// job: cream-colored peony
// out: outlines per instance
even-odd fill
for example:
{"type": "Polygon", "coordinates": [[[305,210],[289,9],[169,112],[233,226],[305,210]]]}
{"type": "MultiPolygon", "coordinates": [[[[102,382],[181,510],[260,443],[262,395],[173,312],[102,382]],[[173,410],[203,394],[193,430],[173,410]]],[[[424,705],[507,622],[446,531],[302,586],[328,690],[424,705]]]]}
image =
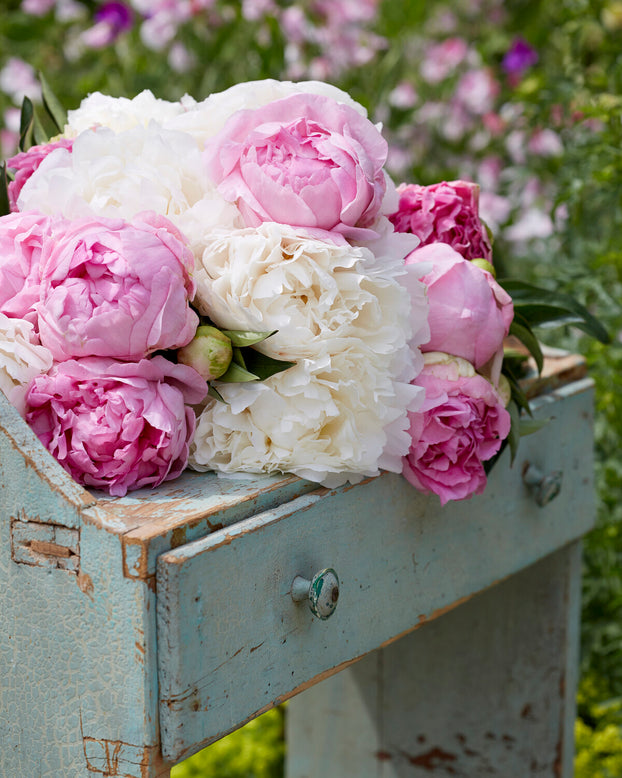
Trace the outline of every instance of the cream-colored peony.
{"type": "Polygon", "coordinates": [[[23,416],[25,411],[25,396],[28,384],[33,377],[48,371],[52,364],[52,356],[49,350],[39,344],[32,324],[22,319],[9,318],[0,312],[0,389],[23,416]]]}
{"type": "Polygon", "coordinates": [[[349,105],[362,115],[367,117],[367,111],[361,104],[353,100],[347,93],[332,85],[317,81],[290,82],[267,79],[237,84],[219,93],[213,93],[204,100],[167,120],[165,126],[183,131],[193,136],[201,149],[206,141],[221,130],[230,116],[240,110],[258,108],[276,100],[300,93],[316,94],[331,98],[337,102],[349,105]]]}
{"type": "Polygon", "coordinates": [[[157,98],[148,90],[144,90],[132,99],[108,96],[98,92],[92,93],[82,100],[78,109],[68,111],[68,120],[63,132],[66,137],[74,137],[85,130],[92,129],[98,126],[108,127],[117,133],[139,125],[146,125],[152,120],[162,123],[196,107],[196,101],[186,94],[179,102],[171,102],[157,98]]]}
{"type": "MultiPolygon", "coordinates": [[[[331,486],[377,474],[382,469],[401,471],[401,458],[409,449],[407,410],[417,408],[423,394],[409,383],[421,368],[419,351],[407,345],[412,337],[409,294],[399,279],[405,273],[401,256],[377,258],[369,249],[303,237],[288,226],[265,222],[257,228],[218,233],[208,242],[195,276],[199,290],[194,303],[221,327],[231,329],[279,330],[258,347],[266,354],[296,362],[296,366],[259,384],[216,384],[228,404],[209,401],[199,418],[190,464],[197,469],[214,469],[224,472],[290,472],[331,486]]],[[[427,327],[427,311],[423,304],[419,330],[427,327]]],[[[421,284],[420,296],[425,304],[425,290],[421,284]]]]}
{"type": "Polygon", "coordinates": [[[139,126],[117,133],[103,127],[82,132],[74,141],[72,150],[56,149],[49,154],[21,190],[18,201],[19,210],[36,210],[46,213],[62,213],[67,219],[94,215],[129,219],[138,212],[152,210],[169,218],[186,236],[193,248],[200,250],[200,241],[204,233],[215,226],[235,227],[239,215],[237,208],[223,199],[210,182],[202,164],[200,154],[191,138],[179,132],[164,129],[154,121],[147,126],[139,126]]]}
{"type": "Polygon", "coordinates": [[[261,345],[261,350],[270,355],[287,359],[316,358],[324,353],[335,354],[348,347],[351,339],[363,341],[373,351],[388,353],[407,341],[409,299],[404,289],[397,281],[395,276],[404,272],[400,261],[380,263],[372,252],[365,248],[305,237],[291,227],[266,221],[256,228],[214,232],[207,240],[202,257],[197,259],[195,278],[197,285],[195,304],[199,310],[224,329],[279,330],[261,345]]]}
{"type": "Polygon", "coordinates": [[[376,355],[353,348],[336,356],[298,362],[296,366],[261,383],[245,384],[219,384],[218,389],[227,403],[210,400],[199,417],[190,456],[190,466],[198,470],[215,470],[223,473],[244,472],[260,473],[287,472],[332,487],[378,474],[381,469],[401,472],[401,459],[409,444],[404,407],[417,407],[423,395],[407,383],[397,384],[389,372],[382,369],[376,355]]]}

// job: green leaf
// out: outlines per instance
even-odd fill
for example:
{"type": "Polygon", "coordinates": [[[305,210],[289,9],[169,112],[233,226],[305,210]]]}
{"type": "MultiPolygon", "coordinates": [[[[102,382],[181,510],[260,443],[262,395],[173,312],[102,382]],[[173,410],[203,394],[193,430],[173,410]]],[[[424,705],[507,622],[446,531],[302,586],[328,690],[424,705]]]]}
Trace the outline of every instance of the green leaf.
{"type": "Polygon", "coordinates": [[[510,415],[511,421],[510,431],[507,439],[511,457],[511,463],[512,465],[517,455],[520,437],[520,426],[521,422],[520,417],[520,409],[513,399],[509,404],[507,409],[510,415]]]}
{"type": "Polygon", "coordinates": [[[528,350],[536,362],[537,367],[539,374],[542,370],[543,364],[543,355],[539,344],[526,318],[519,312],[515,310],[514,318],[510,326],[509,334],[518,338],[528,350]]]}
{"type": "Polygon", "coordinates": [[[43,74],[39,71],[38,76],[41,85],[43,102],[45,108],[52,121],[60,133],[62,133],[67,122],[67,114],[60,102],[52,91],[48,83],[43,74]]]}
{"type": "Polygon", "coordinates": [[[531,415],[531,410],[528,399],[522,389],[518,380],[508,365],[504,362],[502,371],[510,385],[512,400],[517,404],[519,408],[531,415]]]}
{"type": "Polygon", "coordinates": [[[225,404],[228,404],[226,400],[222,396],[211,384],[208,384],[208,390],[207,395],[225,404]]]}
{"type": "Polygon", "coordinates": [[[246,369],[246,363],[244,355],[242,351],[239,347],[234,346],[232,349],[232,362],[245,369],[246,369]]]}
{"type": "Polygon", "coordinates": [[[28,97],[24,97],[22,104],[20,119],[20,131],[19,150],[25,151],[33,145],[34,121],[34,108],[32,102],[28,97]]]}
{"type": "Polygon", "coordinates": [[[242,347],[252,346],[264,340],[277,332],[277,330],[267,332],[265,331],[246,331],[228,330],[222,329],[221,332],[227,336],[231,341],[233,346],[242,347]]]}
{"type": "Polygon", "coordinates": [[[43,126],[35,109],[33,107],[33,137],[34,143],[38,145],[46,143],[49,139],[47,134],[43,127],[43,126]]]}
{"type": "Polygon", "coordinates": [[[259,376],[252,373],[238,364],[232,361],[228,369],[218,380],[219,382],[230,383],[242,383],[256,381],[260,380],[259,376]]]}
{"type": "Polygon", "coordinates": [[[549,424],[551,418],[543,419],[536,419],[532,418],[528,419],[521,416],[519,426],[520,436],[523,437],[534,433],[538,431],[549,424]]]}
{"type": "Polygon", "coordinates": [[[10,208],[8,194],[8,184],[6,170],[6,163],[2,163],[0,166],[0,217],[10,213],[10,208]]]}
{"type": "Polygon", "coordinates": [[[531,326],[572,324],[601,342],[606,344],[611,342],[610,335],[600,321],[572,296],[567,294],[540,288],[516,279],[503,279],[498,282],[512,297],[515,311],[519,311],[528,321],[531,326]]]}
{"type": "Polygon", "coordinates": [[[246,353],[246,361],[248,370],[260,378],[260,380],[264,380],[293,366],[297,363],[283,360],[278,360],[253,349],[249,349],[246,353]]]}

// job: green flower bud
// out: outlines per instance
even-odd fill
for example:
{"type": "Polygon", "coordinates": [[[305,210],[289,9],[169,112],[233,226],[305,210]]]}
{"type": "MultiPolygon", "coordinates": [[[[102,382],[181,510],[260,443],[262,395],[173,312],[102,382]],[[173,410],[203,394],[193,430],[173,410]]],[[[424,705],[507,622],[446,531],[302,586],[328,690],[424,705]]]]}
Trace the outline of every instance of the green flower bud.
{"type": "Polygon", "coordinates": [[[223,333],[215,327],[207,325],[199,326],[193,339],[189,344],[178,350],[177,355],[178,362],[194,368],[207,382],[218,378],[226,372],[232,360],[232,347],[231,340],[223,333]]]}
{"type": "Polygon", "coordinates": [[[488,271],[494,277],[492,278],[496,278],[496,272],[494,267],[491,263],[486,260],[482,258],[471,259],[471,263],[477,266],[483,270],[488,271]]]}

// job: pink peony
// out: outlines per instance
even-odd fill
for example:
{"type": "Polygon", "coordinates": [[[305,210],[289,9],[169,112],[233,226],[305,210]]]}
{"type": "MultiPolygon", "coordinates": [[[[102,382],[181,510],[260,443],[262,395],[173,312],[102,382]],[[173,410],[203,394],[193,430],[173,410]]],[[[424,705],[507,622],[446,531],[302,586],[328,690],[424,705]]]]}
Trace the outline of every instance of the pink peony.
{"type": "Polygon", "coordinates": [[[503,348],[503,340],[508,334],[513,317],[512,299],[494,279],[491,273],[464,258],[447,244],[437,243],[415,249],[406,259],[407,264],[424,263],[425,272],[418,278],[426,285],[429,304],[428,321],[431,333],[431,339],[422,347],[422,351],[443,351],[471,362],[478,371],[503,348]]]}
{"type": "Polygon", "coordinates": [[[71,150],[74,140],[62,138],[54,142],[33,146],[25,152],[21,152],[7,160],[7,167],[14,171],[15,179],[8,184],[9,204],[12,212],[18,211],[17,201],[22,188],[30,177],[37,169],[43,160],[53,151],[58,148],[71,150]]]}
{"type": "Polygon", "coordinates": [[[482,258],[492,262],[492,248],[486,227],[480,219],[478,210],[479,188],[476,184],[464,181],[437,183],[431,186],[409,185],[403,184],[398,187],[399,199],[398,211],[389,217],[397,232],[411,232],[419,237],[422,245],[439,242],[449,244],[466,259],[482,258]]]}
{"type": "Polygon", "coordinates": [[[38,329],[35,305],[39,299],[40,289],[39,266],[43,243],[51,228],[52,219],[37,212],[10,213],[0,218],[0,312],[11,318],[25,319],[31,323],[37,333],[38,329]]]}
{"type": "Polygon", "coordinates": [[[296,94],[253,110],[242,110],[232,115],[220,132],[206,144],[205,159],[211,176],[226,199],[237,204],[248,226],[256,226],[265,221],[272,221],[292,226],[341,234],[347,239],[373,237],[374,233],[368,229],[378,215],[386,187],[383,168],[387,155],[387,144],[376,127],[351,107],[320,95],[296,94]]]}
{"type": "Polygon", "coordinates": [[[409,412],[412,443],[409,452],[403,459],[403,474],[412,485],[422,492],[438,494],[442,505],[451,500],[460,500],[485,491],[486,475],[482,463],[496,454],[510,429],[510,417],[499,394],[488,380],[476,373],[471,365],[464,360],[436,352],[426,355],[424,369],[413,383],[424,388],[426,398],[419,412],[409,412]]]}
{"type": "Polygon", "coordinates": [[[122,496],[129,490],[149,486],[153,487],[179,476],[185,467],[195,426],[194,412],[185,405],[201,402],[206,393],[207,385],[191,367],[174,364],[160,356],[134,363],[118,362],[112,359],[95,357],[63,362],[53,367],[50,373],[37,376],[30,383],[26,398],[26,419],[43,444],[73,478],[85,486],[108,490],[111,495],[122,496]]]}
{"type": "Polygon", "coordinates": [[[159,349],[174,349],[185,345],[193,338],[199,319],[188,305],[196,290],[191,275],[194,265],[193,255],[174,226],[165,217],[144,211],[130,222],[95,217],[57,224],[51,239],[45,243],[41,258],[41,300],[37,306],[40,339],[57,361],[84,356],[108,356],[123,360],[136,361],[159,349]]]}

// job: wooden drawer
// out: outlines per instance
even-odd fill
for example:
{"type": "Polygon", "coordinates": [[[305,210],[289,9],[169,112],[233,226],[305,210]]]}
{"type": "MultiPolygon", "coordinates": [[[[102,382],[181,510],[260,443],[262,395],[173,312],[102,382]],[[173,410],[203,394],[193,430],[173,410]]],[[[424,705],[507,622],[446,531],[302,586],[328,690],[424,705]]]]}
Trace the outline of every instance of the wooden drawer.
{"type": "Polygon", "coordinates": [[[238,727],[241,723],[348,665],[358,658],[454,608],[474,595],[586,533],[593,518],[591,381],[583,379],[533,401],[534,416],[551,419],[545,428],[522,441],[517,460],[511,468],[507,451],[493,471],[485,495],[440,509],[437,498],[420,495],[401,478],[390,473],[355,486],[333,490],[319,489],[160,555],[157,564],[157,627],[161,741],[164,758],[175,762],[238,727]],[[299,574],[309,579],[319,568],[334,567],[341,582],[337,609],[328,621],[318,621],[304,603],[295,603],[291,596],[292,581],[299,574]],[[539,507],[521,477],[528,462],[544,472],[561,471],[564,478],[560,495],[545,507],[539,507]]]}

